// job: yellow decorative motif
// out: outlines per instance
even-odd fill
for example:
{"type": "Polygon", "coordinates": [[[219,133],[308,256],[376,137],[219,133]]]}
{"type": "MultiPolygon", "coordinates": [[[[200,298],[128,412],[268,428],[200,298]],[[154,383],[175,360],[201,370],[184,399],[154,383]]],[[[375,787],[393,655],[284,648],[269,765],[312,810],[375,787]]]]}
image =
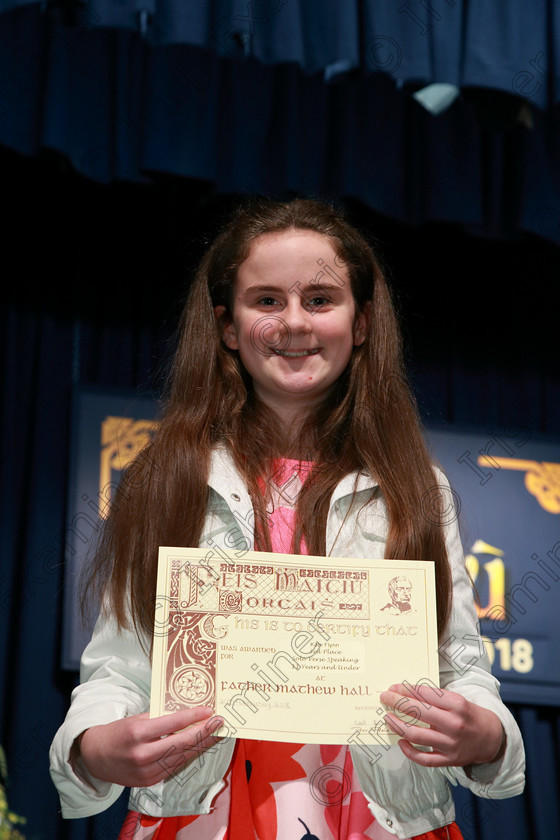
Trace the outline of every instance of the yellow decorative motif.
{"type": "Polygon", "coordinates": [[[479,456],[478,461],[479,465],[491,468],[525,471],[525,487],[538,501],[542,508],[551,513],[560,514],[560,463],[547,462],[501,457],[479,456]]]}
{"type": "MultiPolygon", "coordinates": [[[[106,498],[105,491],[110,485],[112,471],[121,471],[131,464],[138,455],[151,440],[154,431],[157,427],[157,421],[143,420],[135,420],[131,418],[114,416],[107,416],[101,425],[100,481],[100,498],[106,498]]],[[[100,511],[102,516],[106,516],[109,504],[108,500],[105,509],[100,511]]]]}
{"type": "Polygon", "coordinates": [[[484,563],[483,567],[488,576],[488,604],[484,607],[476,603],[477,617],[483,618],[490,614],[494,618],[505,619],[505,567],[503,559],[505,553],[500,549],[493,546],[478,538],[472,546],[471,551],[465,558],[466,567],[475,586],[480,570],[480,563],[475,554],[486,554],[495,558],[484,563]]]}

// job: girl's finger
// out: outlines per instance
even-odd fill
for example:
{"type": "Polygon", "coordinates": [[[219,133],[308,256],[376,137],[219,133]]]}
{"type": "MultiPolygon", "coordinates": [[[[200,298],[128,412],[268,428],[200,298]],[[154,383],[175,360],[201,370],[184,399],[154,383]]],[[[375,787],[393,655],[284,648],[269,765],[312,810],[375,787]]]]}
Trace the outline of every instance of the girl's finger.
{"type": "Polygon", "coordinates": [[[417,726],[405,723],[391,714],[387,714],[384,718],[388,725],[394,732],[413,745],[424,747],[428,747],[439,752],[448,752],[452,747],[452,742],[449,736],[445,732],[441,732],[430,727],[421,726],[417,726]]]}
{"type": "Polygon", "coordinates": [[[438,727],[438,724],[444,724],[443,718],[448,713],[437,709],[433,706],[425,704],[421,704],[413,698],[405,697],[387,692],[382,694],[381,698],[389,713],[400,722],[401,727],[405,729],[418,723],[425,724],[438,727]]]}
{"type": "Polygon", "coordinates": [[[407,716],[416,721],[420,721],[438,729],[445,729],[449,724],[452,716],[461,716],[464,712],[464,708],[467,702],[464,698],[456,693],[426,686],[413,687],[399,685],[381,693],[380,698],[389,711],[394,711],[397,716],[407,716]],[[403,689],[398,691],[394,689],[403,689]]]}
{"type": "Polygon", "coordinates": [[[164,776],[171,776],[185,765],[195,762],[199,759],[203,762],[202,755],[210,748],[219,743],[220,739],[212,733],[222,725],[222,720],[216,717],[217,725],[211,729],[207,728],[204,721],[153,742],[150,748],[150,764],[159,769],[155,771],[161,776],[161,770],[164,776]]]}
{"type": "Polygon", "coordinates": [[[148,718],[146,732],[151,739],[155,739],[171,735],[181,731],[194,724],[210,719],[214,716],[214,712],[211,708],[202,706],[183,710],[168,715],[164,715],[154,718],[148,718]]]}
{"type": "Polygon", "coordinates": [[[386,691],[381,693],[380,697],[383,703],[387,705],[392,705],[392,701],[404,697],[417,702],[415,703],[427,709],[433,706],[444,709],[454,709],[457,695],[453,692],[433,686],[422,684],[413,686],[407,683],[393,685],[386,691]]]}
{"type": "Polygon", "coordinates": [[[417,749],[406,740],[402,740],[397,743],[405,756],[417,764],[428,767],[436,767],[449,766],[450,762],[447,756],[436,751],[423,751],[417,749]]]}

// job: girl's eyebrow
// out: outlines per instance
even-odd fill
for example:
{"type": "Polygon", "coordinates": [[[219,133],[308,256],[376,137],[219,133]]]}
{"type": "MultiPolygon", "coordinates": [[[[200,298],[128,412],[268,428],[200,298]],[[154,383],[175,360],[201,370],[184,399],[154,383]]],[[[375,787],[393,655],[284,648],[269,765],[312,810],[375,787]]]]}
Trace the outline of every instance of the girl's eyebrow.
{"type": "Polygon", "coordinates": [[[340,292],[344,284],[340,284],[319,282],[312,280],[305,286],[303,288],[304,291],[327,292],[332,293],[340,292]]]}
{"type": "MultiPolygon", "coordinates": [[[[303,283],[296,281],[289,287],[288,292],[299,293],[327,292],[332,293],[339,292],[343,286],[332,283],[316,282],[312,280],[303,283]]],[[[263,293],[285,293],[285,288],[279,286],[267,285],[255,285],[247,287],[244,294],[263,293]]]]}
{"type": "Polygon", "coordinates": [[[246,288],[244,293],[251,293],[258,292],[256,293],[273,292],[279,292],[283,290],[279,287],[270,285],[254,285],[246,288]]]}

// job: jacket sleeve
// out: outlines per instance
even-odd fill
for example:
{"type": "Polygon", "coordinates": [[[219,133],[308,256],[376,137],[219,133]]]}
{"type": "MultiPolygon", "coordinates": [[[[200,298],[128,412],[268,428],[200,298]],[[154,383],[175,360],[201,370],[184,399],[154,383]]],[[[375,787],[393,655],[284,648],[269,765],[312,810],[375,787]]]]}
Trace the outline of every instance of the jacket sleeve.
{"type": "Polygon", "coordinates": [[[81,684],[73,690],[71,706],[62,725],[55,735],[50,751],[50,774],[59,793],[63,818],[86,817],[103,811],[117,799],[123,790],[122,786],[93,779],[80,764],[70,760],[71,749],[76,738],[88,728],[147,711],[149,706],[151,671],[148,655],[142,650],[135,632],[119,630],[113,619],[102,615],[97,622],[91,639],[82,656],[80,672],[81,684]]]}
{"type": "MultiPolygon", "coordinates": [[[[498,681],[491,673],[487,652],[481,637],[474,603],[472,583],[466,570],[457,517],[453,516],[453,521],[446,526],[446,542],[453,583],[453,602],[451,618],[446,631],[439,645],[440,687],[460,694],[470,701],[494,712],[502,723],[505,739],[505,749],[500,759],[492,763],[465,768],[455,767],[441,768],[444,773],[453,784],[459,783],[477,795],[487,798],[505,798],[521,794],[524,788],[525,755],[521,734],[514,718],[500,698],[498,681]]],[[[438,472],[438,479],[444,488],[448,487],[446,479],[438,472]]]]}

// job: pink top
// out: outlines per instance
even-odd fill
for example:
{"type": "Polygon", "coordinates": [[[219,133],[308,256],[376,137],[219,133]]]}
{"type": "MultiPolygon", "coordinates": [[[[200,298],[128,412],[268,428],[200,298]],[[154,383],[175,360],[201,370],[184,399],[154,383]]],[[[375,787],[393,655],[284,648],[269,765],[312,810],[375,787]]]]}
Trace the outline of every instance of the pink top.
{"type": "MultiPolygon", "coordinates": [[[[289,459],[276,459],[273,464],[273,475],[266,483],[263,479],[259,483],[263,496],[268,489],[267,519],[270,531],[272,552],[292,554],[292,542],[296,516],[295,507],[298,495],[313,466],[312,462],[289,459]]],[[[302,553],[307,553],[303,542],[301,548],[302,553]]]]}

